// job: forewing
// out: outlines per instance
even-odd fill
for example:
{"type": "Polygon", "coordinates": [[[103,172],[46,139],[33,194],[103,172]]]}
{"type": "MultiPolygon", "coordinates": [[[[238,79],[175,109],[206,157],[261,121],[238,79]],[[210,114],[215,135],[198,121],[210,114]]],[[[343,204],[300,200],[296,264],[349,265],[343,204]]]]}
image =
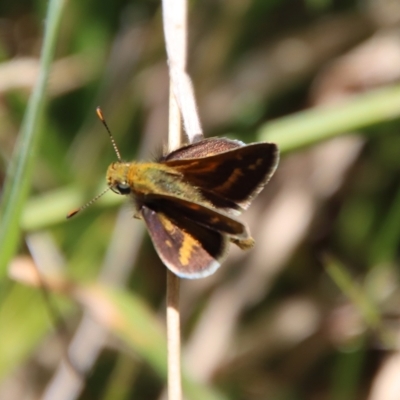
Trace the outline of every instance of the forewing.
{"type": "Polygon", "coordinates": [[[233,140],[225,138],[208,138],[182,147],[166,155],[160,160],[161,162],[166,161],[186,159],[190,159],[199,158],[205,157],[235,149],[236,148],[246,146],[243,142],[237,140],[233,140]]]}
{"type": "Polygon", "coordinates": [[[193,279],[202,278],[212,274],[220,265],[226,253],[228,239],[222,234],[218,232],[197,224],[187,219],[180,220],[179,224],[171,219],[163,213],[154,210],[146,206],[142,206],[141,212],[156,250],[160,258],[167,267],[174,273],[180,277],[184,278],[193,279]]]}
{"type": "MultiPolygon", "coordinates": [[[[202,158],[182,159],[168,159],[165,161],[167,165],[174,168],[182,174],[187,181],[198,188],[206,198],[218,207],[229,207],[228,202],[234,203],[243,209],[247,208],[253,198],[257,195],[272,176],[277,166],[279,159],[279,153],[276,145],[269,143],[255,143],[244,146],[237,146],[227,151],[202,158]],[[221,205],[216,204],[220,198],[221,205]],[[226,200],[227,205],[223,206],[226,200]]],[[[202,141],[196,145],[201,145],[202,141]]]]}

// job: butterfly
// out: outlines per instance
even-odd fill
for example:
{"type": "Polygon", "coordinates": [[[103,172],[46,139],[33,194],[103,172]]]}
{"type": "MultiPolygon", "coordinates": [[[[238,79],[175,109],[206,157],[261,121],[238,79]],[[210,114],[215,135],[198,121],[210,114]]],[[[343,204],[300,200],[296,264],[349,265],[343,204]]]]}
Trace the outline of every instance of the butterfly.
{"type": "MultiPolygon", "coordinates": [[[[109,166],[106,176],[108,188],[118,194],[128,196],[133,199],[136,210],[136,217],[144,220],[156,251],[164,264],[179,277],[192,279],[203,278],[214,273],[226,256],[229,243],[233,243],[242,249],[249,249],[255,244],[246,225],[238,220],[237,216],[247,208],[268,182],[276,170],[279,160],[279,152],[276,144],[261,142],[246,145],[241,141],[224,138],[208,138],[186,145],[163,156],[154,162],[123,162],[99,108],[98,115],[105,125],[112,140],[118,159],[109,166]]],[[[88,205],[69,213],[69,218],[88,205]]]]}

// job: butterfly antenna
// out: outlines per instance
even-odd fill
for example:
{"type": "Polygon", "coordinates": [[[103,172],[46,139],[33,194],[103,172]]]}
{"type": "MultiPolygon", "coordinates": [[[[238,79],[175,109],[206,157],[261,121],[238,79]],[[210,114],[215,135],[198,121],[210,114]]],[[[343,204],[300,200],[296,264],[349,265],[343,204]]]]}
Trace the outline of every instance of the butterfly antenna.
{"type": "Polygon", "coordinates": [[[85,209],[91,205],[95,202],[107,192],[110,188],[108,186],[103,192],[96,196],[94,198],[84,205],[76,209],[75,209],[68,213],[66,218],[68,219],[74,216],[81,211],[85,209]]]}
{"type": "Polygon", "coordinates": [[[96,112],[100,120],[105,127],[107,131],[111,141],[112,145],[117,156],[119,162],[122,162],[121,156],[117,146],[114,138],[106,122],[101,109],[102,108],[98,107],[96,108],[96,112]]]}

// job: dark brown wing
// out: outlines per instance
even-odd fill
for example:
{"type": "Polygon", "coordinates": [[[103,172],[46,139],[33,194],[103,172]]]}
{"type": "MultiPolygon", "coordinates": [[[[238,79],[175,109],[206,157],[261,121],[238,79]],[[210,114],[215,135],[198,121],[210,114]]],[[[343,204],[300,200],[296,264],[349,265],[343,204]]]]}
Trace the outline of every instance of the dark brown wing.
{"type": "Polygon", "coordinates": [[[152,194],[146,196],[146,205],[152,209],[165,215],[176,223],[179,223],[183,219],[188,219],[194,223],[237,239],[245,239],[250,237],[247,227],[243,223],[220,211],[212,209],[204,205],[190,201],[174,196],[160,195],[152,194]]]}
{"type": "MultiPolygon", "coordinates": [[[[175,157],[177,151],[172,153],[173,158],[167,157],[165,163],[182,173],[185,179],[193,185],[199,188],[203,195],[217,207],[238,208],[246,209],[254,197],[258,194],[274,173],[279,160],[279,152],[276,144],[266,143],[256,143],[240,147],[235,141],[236,147],[232,144],[232,149],[209,156],[205,156],[201,158],[190,158],[175,157]],[[224,202],[238,205],[236,207],[227,205],[225,207],[224,202]]],[[[202,143],[207,147],[209,146],[208,139],[192,145],[201,147],[202,143]]],[[[221,144],[225,142],[226,138],[221,144]]]]}
{"type": "Polygon", "coordinates": [[[236,148],[246,146],[243,142],[237,140],[233,140],[225,138],[208,138],[182,147],[166,155],[158,161],[162,162],[174,160],[188,159],[201,158],[228,151],[236,148]]]}
{"type": "Polygon", "coordinates": [[[220,265],[226,254],[228,240],[224,235],[220,233],[197,224],[187,219],[180,220],[178,225],[177,221],[173,221],[163,213],[157,212],[146,206],[142,206],[141,212],[156,250],[163,263],[174,273],[180,277],[184,278],[193,279],[202,278],[212,274],[220,265]]]}

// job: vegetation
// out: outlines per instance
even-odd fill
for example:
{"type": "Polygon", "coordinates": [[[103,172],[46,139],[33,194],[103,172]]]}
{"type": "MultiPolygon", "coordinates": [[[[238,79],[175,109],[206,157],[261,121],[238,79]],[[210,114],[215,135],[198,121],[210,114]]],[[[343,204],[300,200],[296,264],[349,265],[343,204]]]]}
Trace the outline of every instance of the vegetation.
{"type": "MultiPolygon", "coordinates": [[[[213,0],[189,2],[189,72],[192,76],[205,136],[227,136],[248,142],[273,141],[279,145],[283,156],[275,177],[242,218],[248,223],[257,246],[246,253],[233,248],[223,266],[209,279],[181,282],[184,389],[187,399],[370,400],[400,398],[394,390],[400,369],[396,353],[398,331],[400,212],[399,172],[400,168],[400,49],[395,28],[400,19],[396,2],[320,0],[243,0],[219,2],[213,0]]],[[[110,192],[74,219],[65,220],[66,213],[86,203],[105,188],[104,173],[116,155],[94,109],[100,105],[125,160],[155,158],[167,141],[168,76],[159,1],[75,2],[18,1],[0,3],[0,90],[3,100],[0,105],[0,280],[0,399],[34,398],[129,399],[159,399],[166,381],[165,314],[165,268],[157,257],[141,222],[133,219],[133,205],[110,192]],[[62,359],[73,366],[72,370],[58,367],[62,359]],[[65,357],[66,344],[72,341],[69,357],[65,357]]]]}

